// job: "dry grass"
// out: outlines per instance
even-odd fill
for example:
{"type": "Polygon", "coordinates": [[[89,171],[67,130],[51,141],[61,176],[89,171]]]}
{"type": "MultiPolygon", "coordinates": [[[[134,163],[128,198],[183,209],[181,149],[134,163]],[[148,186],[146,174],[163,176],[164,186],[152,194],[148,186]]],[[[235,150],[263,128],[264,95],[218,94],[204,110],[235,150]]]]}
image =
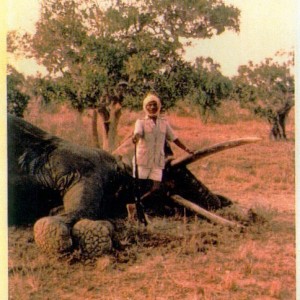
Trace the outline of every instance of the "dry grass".
{"type": "MultiPolygon", "coordinates": [[[[235,107],[233,112],[233,103],[223,108],[225,117],[217,123],[215,119],[204,125],[199,119],[172,114],[167,116],[171,123],[182,140],[195,149],[223,141],[248,136],[258,136],[263,138],[261,142],[226,151],[203,160],[190,166],[192,172],[213,191],[227,196],[242,206],[255,209],[267,222],[257,222],[242,232],[221,228],[195,218],[185,219],[178,218],[166,219],[155,218],[153,223],[147,232],[135,227],[127,227],[128,247],[109,256],[101,258],[93,264],[79,263],[71,264],[66,260],[57,261],[39,252],[33,241],[32,228],[9,228],[9,287],[10,299],[135,299],[238,299],[295,299],[295,202],[294,120],[292,114],[287,125],[289,140],[285,142],[275,142],[268,139],[268,125],[261,121],[252,118],[235,107]],[[237,122],[239,113],[243,116],[241,121],[237,122]]],[[[80,116],[66,108],[56,109],[54,113],[44,110],[26,115],[26,119],[55,134],[82,144],[90,145],[90,114],[80,116]]],[[[139,114],[127,113],[122,116],[121,123],[120,140],[131,132],[134,121],[139,114]]],[[[176,149],[176,155],[184,154],[180,150],[176,149]]]]}

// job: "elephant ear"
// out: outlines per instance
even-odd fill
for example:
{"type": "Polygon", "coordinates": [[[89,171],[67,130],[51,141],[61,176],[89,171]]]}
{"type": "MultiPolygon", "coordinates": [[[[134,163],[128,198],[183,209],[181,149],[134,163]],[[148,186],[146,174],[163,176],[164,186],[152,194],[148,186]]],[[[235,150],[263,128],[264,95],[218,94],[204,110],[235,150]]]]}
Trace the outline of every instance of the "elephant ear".
{"type": "MultiPolygon", "coordinates": [[[[18,159],[18,163],[21,169],[22,170],[30,174],[37,174],[39,169],[47,163],[50,153],[56,149],[59,144],[61,140],[57,137],[51,135],[27,122],[20,118],[8,114],[8,153],[9,157],[12,153],[16,153],[18,159]]],[[[9,161],[11,161],[10,157],[9,161]]]]}

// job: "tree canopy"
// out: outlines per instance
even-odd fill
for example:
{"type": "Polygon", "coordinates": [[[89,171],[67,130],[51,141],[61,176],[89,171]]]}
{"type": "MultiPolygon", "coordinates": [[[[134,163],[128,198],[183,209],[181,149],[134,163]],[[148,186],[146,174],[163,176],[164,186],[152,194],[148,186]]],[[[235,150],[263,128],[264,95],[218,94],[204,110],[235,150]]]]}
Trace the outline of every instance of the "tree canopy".
{"type": "MultiPolygon", "coordinates": [[[[41,5],[40,18],[36,24],[36,30],[34,34],[24,34],[22,41],[23,51],[30,57],[35,58],[38,62],[46,67],[51,78],[57,78],[56,83],[64,90],[64,94],[74,107],[80,111],[90,108],[97,110],[106,125],[111,124],[110,116],[117,113],[120,107],[127,107],[131,109],[141,108],[141,98],[149,91],[159,94],[165,108],[172,107],[179,100],[195,89],[194,75],[194,67],[181,58],[184,51],[184,39],[190,44],[192,39],[199,39],[208,38],[222,33],[227,30],[239,31],[239,21],[240,11],[231,5],[227,5],[221,0],[142,0],[124,1],[120,0],[102,1],[93,0],[89,1],[79,0],[42,0],[41,5]],[[123,88],[121,94],[119,88],[121,83],[123,88]]],[[[110,127],[105,126],[107,133],[110,127]]]]}
{"type": "MultiPolygon", "coordinates": [[[[75,108],[82,109],[98,105],[101,97],[112,93],[117,84],[122,80],[128,82],[131,98],[135,96],[139,97],[149,90],[154,90],[158,92],[169,90],[165,94],[172,103],[175,99],[182,96],[187,86],[183,86],[183,91],[176,92],[172,83],[170,87],[164,77],[178,81],[183,81],[178,72],[176,76],[174,70],[184,63],[181,58],[180,54],[183,49],[181,38],[208,38],[215,34],[219,34],[227,30],[239,31],[239,10],[218,0],[209,1],[195,0],[160,1],[156,0],[136,1],[111,1],[103,2],[99,1],[65,0],[61,1],[43,0],[41,8],[41,16],[36,25],[36,32],[31,36],[27,34],[23,44],[28,54],[44,65],[52,76],[58,76],[70,94],[70,98],[75,108]]],[[[132,98],[127,104],[133,104],[132,98]]]]}
{"type": "Polygon", "coordinates": [[[240,66],[238,70],[239,75],[232,79],[235,87],[234,90],[234,96],[241,104],[243,106],[249,109],[257,115],[268,120],[272,124],[271,136],[275,138],[286,138],[284,125],[285,119],[294,103],[294,94],[295,90],[294,83],[294,76],[291,71],[294,64],[294,52],[282,53],[278,52],[276,56],[282,56],[287,54],[287,59],[282,62],[279,62],[271,58],[267,58],[260,63],[256,64],[250,61],[247,65],[240,66]]]}
{"type": "Polygon", "coordinates": [[[204,118],[204,121],[206,121],[208,116],[208,112],[215,112],[217,108],[221,105],[221,100],[224,100],[230,96],[232,91],[232,85],[231,80],[223,75],[220,70],[220,65],[216,63],[210,58],[205,58],[201,57],[196,59],[194,70],[194,85],[192,89],[187,97],[192,103],[199,107],[200,112],[204,118]]]}

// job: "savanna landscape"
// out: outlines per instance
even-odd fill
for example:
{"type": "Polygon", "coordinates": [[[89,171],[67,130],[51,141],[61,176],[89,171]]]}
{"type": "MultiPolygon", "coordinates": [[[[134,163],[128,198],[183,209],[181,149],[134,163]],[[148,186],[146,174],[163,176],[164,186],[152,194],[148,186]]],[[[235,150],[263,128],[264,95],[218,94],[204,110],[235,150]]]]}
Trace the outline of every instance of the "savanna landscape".
{"type": "MultiPolygon", "coordinates": [[[[188,166],[190,170],[212,191],[230,198],[236,206],[244,210],[252,209],[255,213],[255,220],[243,229],[232,229],[213,224],[196,216],[177,216],[169,218],[153,217],[150,225],[146,229],[136,223],[126,222],[121,238],[124,247],[94,261],[79,261],[71,257],[52,257],[41,252],[34,242],[32,226],[8,228],[8,253],[9,299],[103,299],[107,300],[140,299],[237,299],[296,299],[295,206],[295,143],[294,110],[292,110],[287,121],[287,140],[269,140],[269,127],[266,122],[253,116],[247,110],[242,110],[236,102],[223,101],[217,115],[211,115],[207,122],[203,122],[194,109],[188,109],[183,105],[167,112],[166,116],[177,134],[190,148],[197,149],[220,142],[250,136],[260,137],[262,141],[232,149],[208,157],[188,166]]],[[[53,134],[78,144],[91,146],[91,115],[88,110],[81,114],[65,105],[53,104],[47,107],[29,106],[24,116],[26,120],[53,134]]],[[[124,110],[119,123],[119,143],[131,133],[136,119],[141,114],[124,110]]],[[[233,208],[225,208],[217,213],[229,219],[237,216],[233,208]]],[[[180,149],[173,147],[176,156],[183,154],[180,149]]]]}
{"type": "MultiPolygon", "coordinates": [[[[11,7],[10,23],[17,23],[18,19],[32,22],[29,30],[23,24],[12,26],[7,33],[7,51],[9,55],[7,70],[7,113],[24,119],[51,134],[79,145],[98,148],[111,153],[131,135],[136,119],[142,115],[142,100],[148,92],[158,95],[162,102],[163,112],[180,139],[191,149],[198,150],[226,141],[258,136],[258,141],[207,156],[188,165],[188,169],[217,196],[209,199],[230,199],[234,204],[213,212],[239,226],[223,226],[181,207],[170,217],[153,214],[147,227],[127,218],[114,220],[115,230],[112,251],[97,258],[87,258],[72,244],[72,252],[59,255],[46,254],[38,248],[32,224],[8,226],[8,281],[9,299],[101,299],[106,300],[147,299],[152,300],[211,299],[223,300],[296,299],[295,202],[295,84],[294,75],[295,57],[294,48],[296,33],[286,28],[294,16],[293,5],[273,0],[267,8],[260,2],[242,5],[248,1],[207,0],[137,1],[117,0],[44,0],[26,2],[24,10],[19,2],[11,7]],[[204,49],[204,40],[212,40],[227,32],[242,37],[239,43],[230,42],[204,49]],[[20,70],[19,58],[26,60],[29,67],[20,70]],[[269,44],[273,50],[262,51],[259,57],[254,56],[269,44]],[[27,13],[30,4],[35,15],[33,20],[27,13]],[[224,57],[220,62],[211,50],[215,50],[224,57]],[[227,64],[237,69],[225,73],[227,64]],[[281,34],[289,39],[278,43],[281,34]]],[[[75,240],[72,224],[85,218],[92,222],[108,216],[103,205],[108,203],[114,212],[120,203],[115,196],[125,184],[116,158],[103,152],[61,143],[27,124],[8,136],[18,142],[8,140],[8,153],[12,158],[8,164],[8,193],[11,204],[8,215],[17,207],[19,219],[32,213],[28,206],[39,212],[47,210],[45,197],[40,197],[39,191],[50,191],[54,201],[63,198],[66,215],[46,219],[57,220],[62,217],[70,241],[75,240]],[[108,159],[98,159],[100,152],[108,159]],[[80,168],[78,161],[86,163],[80,168]]],[[[194,203],[204,204],[206,189],[195,179],[188,192],[182,186],[186,186],[188,174],[184,163],[184,172],[171,162],[163,175],[174,174],[161,185],[161,202],[172,196],[172,190],[163,186],[179,184],[182,194],[194,194],[194,203]]],[[[186,153],[173,146],[175,158],[186,153]]],[[[127,172],[127,183],[133,181],[127,172]]],[[[124,212],[127,201],[122,201],[124,212]]]]}

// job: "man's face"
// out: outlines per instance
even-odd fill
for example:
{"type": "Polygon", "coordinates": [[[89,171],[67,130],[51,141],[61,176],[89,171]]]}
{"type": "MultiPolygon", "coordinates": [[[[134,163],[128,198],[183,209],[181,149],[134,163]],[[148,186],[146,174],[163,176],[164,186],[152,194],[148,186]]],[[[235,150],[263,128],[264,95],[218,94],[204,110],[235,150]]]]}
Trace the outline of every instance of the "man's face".
{"type": "Polygon", "coordinates": [[[150,113],[148,114],[152,114],[152,115],[157,113],[158,109],[158,105],[157,105],[156,101],[150,101],[146,106],[146,110],[150,113]]]}

